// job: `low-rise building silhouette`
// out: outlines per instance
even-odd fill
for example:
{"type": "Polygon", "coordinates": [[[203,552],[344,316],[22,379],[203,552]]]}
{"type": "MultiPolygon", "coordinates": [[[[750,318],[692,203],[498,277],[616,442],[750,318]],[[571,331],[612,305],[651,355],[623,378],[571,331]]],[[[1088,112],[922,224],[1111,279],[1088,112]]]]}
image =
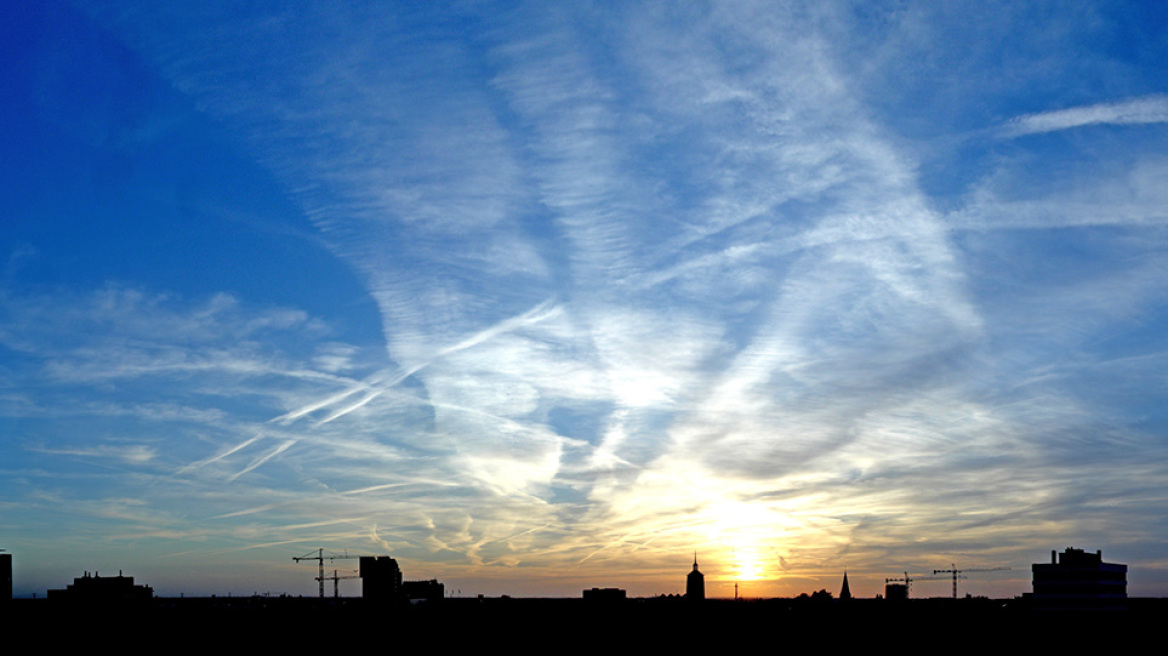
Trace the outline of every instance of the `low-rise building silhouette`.
{"type": "Polygon", "coordinates": [[[1051,564],[1032,564],[1033,584],[1033,600],[1036,607],[1046,609],[1082,608],[1097,609],[1123,609],[1126,604],[1126,565],[1103,562],[1101,552],[1089,553],[1080,549],[1068,548],[1061,554],[1051,551],[1051,564]]]}
{"type": "Polygon", "coordinates": [[[885,588],[885,599],[892,601],[903,601],[909,599],[909,589],[907,583],[887,582],[885,588]]]}
{"type": "Polygon", "coordinates": [[[445,596],[444,584],[435,579],[430,580],[416,581],[405,581],[402,585],[402,590],[405,597],[408,601],[413,602],[423,601],[428,602],[434,602],[441,601],[445,596]]]}
{"type": "Polygon", "coordinates": [[[65,589],[48,590],[48,599],[78,603],[122,604],[129,603],[149,603],[153,598],[153,588],[145,585],[136,585],[132,576],[124,576],[119,570],[119,575],[112,577],[102,577],[96,572],[92,575],[88,572],[83,573],[83,577],[75,578],[72,584],[67,585],[65,589]]]}
{"type": "Polygon", "coordinates": [[[583,590],[583,599],[590,602],[605,603],[621,602],[627,600],[627,595],[626,590],[618,588],[594,588],[583,590]]]}

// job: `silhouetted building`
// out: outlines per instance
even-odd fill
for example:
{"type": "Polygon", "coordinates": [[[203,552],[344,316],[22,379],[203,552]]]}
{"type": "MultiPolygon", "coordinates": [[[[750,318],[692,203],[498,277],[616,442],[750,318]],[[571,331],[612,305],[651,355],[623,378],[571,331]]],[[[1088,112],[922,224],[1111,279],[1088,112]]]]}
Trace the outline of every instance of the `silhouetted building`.
{"type": "Polygon", "coordinates": [[[885,599],[896,601],[906,600],[909,598],[908,585],[904,583],[896,583],[888,582],[885,587],[885,599]]]}
{"type": "Polygon", "coordinates": [[[1033,599],[1036,607],[1051,609],[1069,608],[1122,609],[1126,603],[1126,565],[1102,562],[1101,550],[1093,554],[1080,549],[1068,548],[1061,554],[1051,551],[1051,564],[1032,564],[1033,584],[1033,599]]]}
{"type": "Polygon", "coordinates": [[[698,566],[697,558],[695,553],[693,568],[691,572],[687,575],[686,598],[691,601],[700,601],[705,599],[704,579],[704,575],[699,571],[698,566]]]}
{"type": "Polygon", "coordinates": [[[365,599],[381,602],[395,602],[404,599],[402,575],[396,560],[388,556],[362,556],[359,560],[359,575],[362,580],[362,595],[365,599]]]}
{"type": "Polygon", "coordinates": [[[0,602],[11,600],[13,595],[12,576],[12,561],[11,554],[0,554],[0,602]]]}
{"type": "Polygon", "coordinates": [[[847,600],[852,598],[849,585],[847,573],[845,569],[845,573],[843,579],[842,587],[839,595],[839,599],[843,600],[847,600]]]}
{"type": "Polygon", "coordinates": [[[402,585],[403,593],[406,599],[412,602],[417,601],[435,602],[440,601],[444,598],[444,585],[435,579],[430,580],[418,581],[405,581],[402,585]]]}
{"type": "Polygon", "coordinates": [[[123,604],[128,603],[149,603],[153,598],[153,588],[145,585],[135,585],[133,577],[123,576],[121,572],[115,577],[101,577],[96,571],[92,576],[86,571],[82,577],[75,578],[73,584],[67,585],[66,589],[48,590],[48,599],[79,603],[123,604]]]}
{"type": "Polygon", "coordinates": [[[626,590],[618,588],[594,588],[583,591],[583,598],[588,601],[593,602],[608,603],[621,602],[627,599],[627,595],[626,590]]]}

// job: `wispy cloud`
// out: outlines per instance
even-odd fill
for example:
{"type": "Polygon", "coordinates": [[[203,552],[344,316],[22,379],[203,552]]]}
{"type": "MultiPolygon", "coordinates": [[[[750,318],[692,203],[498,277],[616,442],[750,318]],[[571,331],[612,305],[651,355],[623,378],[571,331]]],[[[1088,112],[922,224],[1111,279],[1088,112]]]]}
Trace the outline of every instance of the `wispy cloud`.
{"type": "Polygon", "coordinates": [[[90,447],[64,448],[43,448],[29,447],[30,450],[40,453],[52,455],[63,455],[103,459],[108,458],[120,460],[126,463],[139,465],[148,463],[156,457],[156,450],[150,446],[141,445],[116,446],[107,444],[90,447]]]}
{"type": "MultiPolygon", "coordinates": [[[[6,287],[0,299],[0,345],[15,357],[0,370],[0,407],[41,441],[14,469],[46,472],[39,492],[67,499],[87,494],[70,477],[85,477],[104,499],[127,499],[129,483],[76,467],[78,460],[116,460],[152,491],[128,535],[168,534],[186,517],[216,549],[273,548],[306,540],[349,540],[469,579],[537,572],[547,577],[599,575],[618,562],[654,581],[695,547],[787,576],[816,576],[849,561],[852,572],[953,553],[1006,560],[1090,522],[1093,537],[1112,524],[1074,485],[1090,471],[1091,490],[1112,499],[1145,498],[1163,472],[1151,465],[1124,479],[1123,443],[1146,454],[1150,441],[1116,400],[1084,392],[1106,368],[1110,380],[1154,380],[1162,290],[1163,157],[1154,138],[1136,148],[1069,152],[1019,137],[1094,125],[1152,125],[1168,117],[1168,100],[1156,95],[1020,116],[1005,77],[988,89],[959,75],[945,90],[975,129],[900,89],[969,50],[946,44],[947,14],[906,10],[877,20],[847,4],[811,8],[748,2],[607,7],[461,5],[447,12],[393,5],[212,10],[194,15],[148,3],[84,4],[93,19],[255,159],[363,285],[381,327],[377,339],[349,340],[338,328],[358,315],[328,316],[215,289],[193,299],[129,284],[48,294],[6,287]],[[941,185],[922,152],[957,169],[961,182],[941,185]],[[955,132],[920,149],[913,135],[955,132]],[[887,65],[880,84],[859,77],[887,65]]],[[[1001,12],[979,44],[993,53],[1026,13],[1001,12]]],[[[1057,29],[1043,41],[1055,53],[1057,29]]]]}
{"type": "Polygon", "coordinates": [[[1003,136],[1011,138],[1103,124],[1116,125],[1140,125],[1168,122],[1168,97],[1157,95],[1107,103],[1029,114],[1012,119],[1002,130],[1003,136]]]}

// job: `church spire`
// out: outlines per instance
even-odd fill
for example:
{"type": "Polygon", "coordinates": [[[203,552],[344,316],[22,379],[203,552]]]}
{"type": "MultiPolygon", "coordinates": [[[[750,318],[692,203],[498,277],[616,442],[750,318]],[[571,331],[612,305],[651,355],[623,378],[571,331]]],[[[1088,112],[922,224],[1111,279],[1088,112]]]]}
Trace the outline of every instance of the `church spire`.
{"type": "Polygon", "coordinates": [[[845,570],[841,591],[839,595],[839,599],[843,600],[852,598],[848,581],[847,570],[845,570]]]}
{"type": "Polygon", "coordinates": [[[686,598],[691,601],[700,601],[705,599],[704,576],[698,569],[697,555],[695,550],[693,569],[687,576],[686,593],[686,598]]]}

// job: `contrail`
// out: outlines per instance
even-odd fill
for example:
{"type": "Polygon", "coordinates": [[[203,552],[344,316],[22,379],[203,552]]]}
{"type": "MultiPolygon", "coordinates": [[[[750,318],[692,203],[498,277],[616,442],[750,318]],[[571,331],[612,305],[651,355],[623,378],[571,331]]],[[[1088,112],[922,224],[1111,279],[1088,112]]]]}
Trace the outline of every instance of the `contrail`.
{"type": "Polygon", "coordinates": [[[339,493],[342,496],[354,495],[386,489],[388,489],[410,485],[410,483],[389,483],[361,488],[339,493]]]}
{"type": "Polygon", "coordinates": [[[261,512],[289,504],[287,503],[280,503],[278,504],[269,504],[245,509],[229,513],[213,516],[212,519],[221,519],[247,515],[261,512]]]}
{"type": "Polygon", "coordinates": [[[356,402],[338,410],[316,423],[315,426],[319,427],[351,412],[360,408],[382,394],[383,390],[377,390],[371,392],[356,402]]]}
{"type": "Polygon", "coordinates": [[[239,472],[229,478],[227,482],[232,482],[241,476],[255,469],[274,457],[278,455],[289,448],[299,440],[292,439],[284,442],[265,455],[252,461],[249,465],[239,472]]]}
{"type": "Polygon", "coordinates": [[[395,374],[388,380],[384,380],[380,377],[374,378],[326,398],[306,405],[269,420],[269,423],[282,423],[286,424],[316,411],[338,403],[355,394],[376,387],[381,388],[369,393],[355,403],[334,412],[318,422],[316,426],[326,424],[351,412],[370,402],[385,391],[395,386],[442,357],[474,347],[504,333],[526,326],[541,322],[558,314],[562,308],[549,299],[520,315],[507,319],[474,334],[453,345],[440,349],[431,358],[395,374]]]}
{"type": "Polygon", "coordinates": [[[358,392],[369,388],[369,384],[363,383],[327,398],[307,405],[272,419],[268,422],[290,423],[291,421],[317,410],[338,402],[358,392]]]}
{"type": "Polygon", "coordinates": [[[476,346],[500,334],[522,327],[534,324],[555,316],[560,312],[561,308],[549,299],[521,315],[504,320],[469,337],[458,343],[437,352],[435,359],[476,346]]]}
{"type": "Polygon", "coordinates": [[[1113,103],[1105,103],[1026,115],[1011,119],[1003,129],[1003,135],[1009,138],[1032,134],[1043,133],[1097,124],[1132,125],[1168,122],[1168,97],[1157,95],[1113,103]]]}
{"type": "Polygon", "coordinates": [[[182,473],[205,466],[223,459],[245,448],[260,439],[261,435],[257,435],[229,449],[204,460],[192,463],[179,469],[177,473],[182,473]]]}

